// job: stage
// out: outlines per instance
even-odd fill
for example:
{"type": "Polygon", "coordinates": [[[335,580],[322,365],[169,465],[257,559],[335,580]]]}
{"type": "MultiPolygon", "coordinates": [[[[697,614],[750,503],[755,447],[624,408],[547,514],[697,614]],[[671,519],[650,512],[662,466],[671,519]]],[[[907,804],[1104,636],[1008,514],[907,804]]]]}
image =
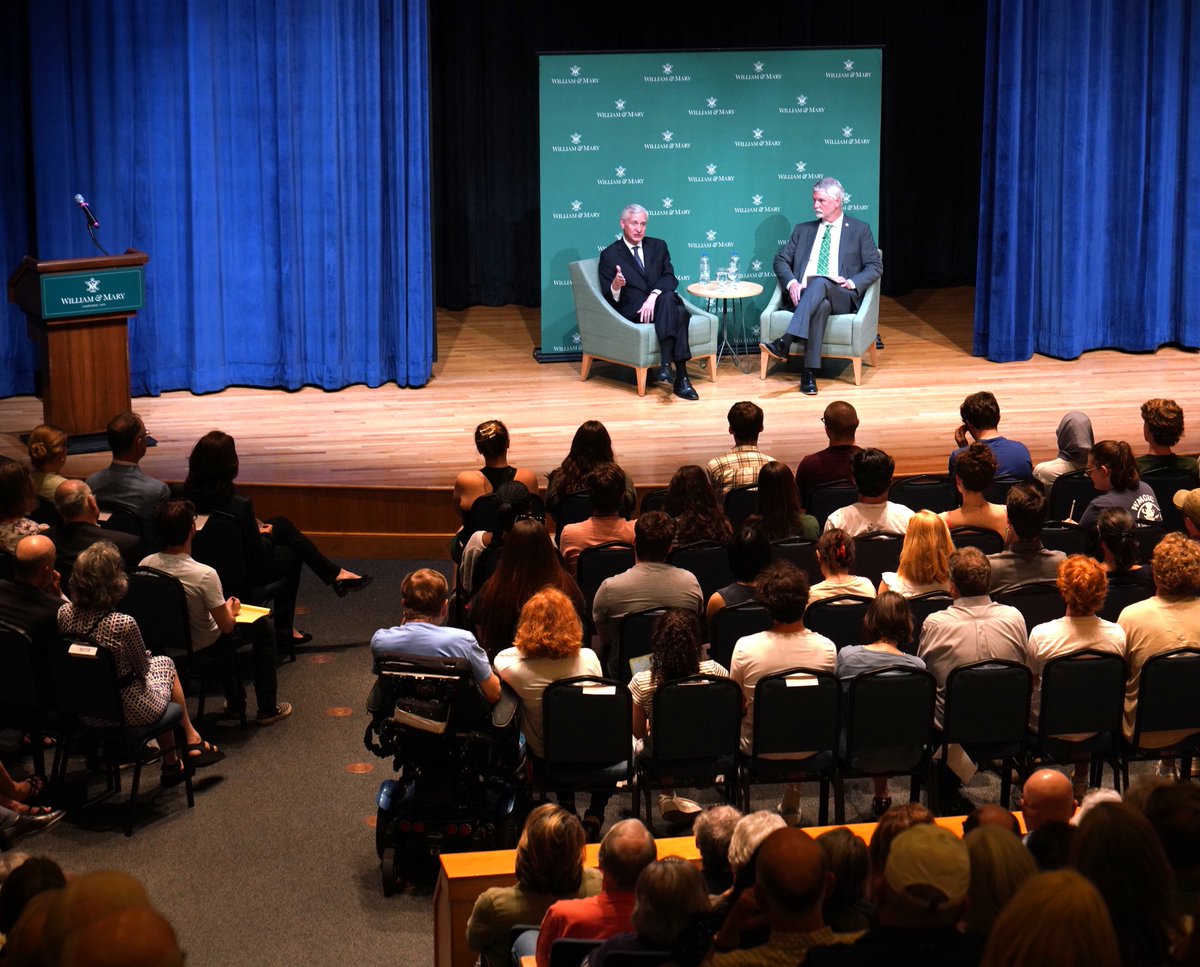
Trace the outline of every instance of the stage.
{"type": "MultiPolygon", "coordinates": [[[[631,369],[596,362],[588,382],[579,382],[579,362],[538,364],[531,355],[539,340],[539,310],[511,306],[438,312],[438,359],[428,386],[418,389],[349,387],[334,393],[308,387],[297,392],[235,388],[204,396],[179,391],[133,402],[158,444],[142,463],[147,472],[168,481],[183,480],[192,443],[209,429],[220,428],[236,437],[241,465],[239,485],[252,492],[261,517],[284,512],[338,554],[441,557],[456,521],[449,497],[456,472],[479,465],[471,433],[486,418],[502,418],[512,434],[511,464],[535,469],[542,480],[564,457],[576,427],[589,418],[603,421],[611,433],[618,462],[631,473],[641,492],[665,485],[678,465],[705,462],[731,445],[724,416],[733,401],[755,400],[766,412],[760,448],[794,468],[802,456],[826,445],[820,415],[835,398],[852,402],[860,416],[859,444],[882,447],[895,457],[898,475],[945,471],[962,398],[975,390],[990,389],[1002,405],[1001,432],[1030,446],[1035,462],[1054,457],[1056,425],[1065,411],[1078,408],[1091,416],[1097,438],[1127,439],[1138,453],[1144,451],[1139,405],[1149,396],[1173,397],[1195,418],[1196,354],[1170,348],[1143,355],[1098,349],[1072,362],[1039,357],[998,365],[970,355],[974,289],[960,286],[881,300],[879,328],[886,345],[855,387],[849,361],[831,360],[815,398],[798,393],[799,373],[776,370],[761,382],[757,354],[744,361],[745,374],[723,358],[714,384],[695,367],[693,378],[700,402],[679,401],[664,387],[651,387],[638,398],[631,369]]],[[[18,436],[41,421],[41,402],[32,396],[0,400],[0,453],[24,455],[18,436]]],[[[71,456],[63,473],[83,477],[108,463],[108,453],[71,456]]],[[[1182,440],[1181,451],[1196,452],[1195,434],[1182,440]]]]}

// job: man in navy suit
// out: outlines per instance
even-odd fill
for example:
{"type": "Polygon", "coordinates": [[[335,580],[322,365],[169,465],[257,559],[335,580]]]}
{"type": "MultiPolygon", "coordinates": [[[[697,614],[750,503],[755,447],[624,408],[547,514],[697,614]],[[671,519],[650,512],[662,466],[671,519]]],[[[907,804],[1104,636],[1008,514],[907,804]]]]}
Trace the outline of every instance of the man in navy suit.
{"type": "Polygon", "coordinates": [[[691,356],[688,341],[689,316],[676,291],[678,286],[665,240],[645,236],[648,212],[641,205],[631,204],[622,211],[620,222],[623,236],[601,252],[598,271],[601,290],[620,314],[634,323],[654,323],[661,350],[661,365],[656,378],[663,382],[672,380],[670,363],[674,363],[674,394],[684,399],[697,401],[698,395],[687,377],[686,362],[691,356]]]}
{"type": "Polygon", "coordinates": [[[796,225],[789,240],[774,260],[774,271],[796,310],[784,336],[760,346],[764,351],[777,358],[786,360],[792,343],[799,338],[805,339],[804,369],[799,391],[809,395],[817,395],[814,371],[821,367],[821,348],[829,315],[857,312],[864,289],[882,275],[882,261],[869,227],[863,222],[843,215],[844,188],[836,179],[827,176],[814,186],[812,197],[817,220],[796,225]]]}

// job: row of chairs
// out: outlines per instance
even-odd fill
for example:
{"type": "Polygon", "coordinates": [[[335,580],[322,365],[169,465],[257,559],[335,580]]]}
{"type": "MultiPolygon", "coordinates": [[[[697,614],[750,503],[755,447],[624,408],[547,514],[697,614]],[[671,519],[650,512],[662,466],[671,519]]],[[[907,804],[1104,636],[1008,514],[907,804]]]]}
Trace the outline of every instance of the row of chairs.
{"type": "Polygon", "coordinates": [[[930,672],[912,668],[884,668],[856,676],[846,690],[833,674],[796,667],[764,677],[755,688],[753,746],[749,754],[740,751],[741,691],[731,680],[701,674],[662,685],[655,693],[650,736],[640,754],[631,753],[631,696],[616,680],[584,676],[549,685],[542,700],[546,739],[543,790],[569,788],[579,791],[611,788],[618,779],[633,783],[633,812],[639,816],[644,795],[646,823],[653,824],[652,791],[664,788],[722,788],[727,801],[750,809],[750,789],[757,783],[819,782],[819,824],[827,824],[829,789],[833,786],[835,823],[845,822],[844,779],[904,775],[910,777],[910,801],[917,801],[921,784],[928,784],[931,808],[939,806],[934,762],[952,745],[960,745],[979,766],[995,770],[1001,778],[1001,802],[1008,806],[1012,772],[1027,774],[1039,763],[1087,761],[1091,786],[1099,786],[1104,764],[1112,769],[1115,787],[1128,784],[1129,762],[1179,754],[1185,776],[1200,739],[1200,708],[1193,699],[1200,684],[1200,651],[1182,649],[1151,658],[1143,667],[1133,737],[1126,741],[1122,729],[1127,668],[1121,657],[1090,650],[1054,659],[1043,670],[1039,723],[1035,732],[1028,729],[1032,676],[1028,667],[1012,661],[987,660],[955,669],[947,678],[942,729],[935,729],[936,682],[930,672]],[[1143,737],[1160,732],[1182,732],[1186,738],[1168,745],[1147,744],[1143,737]]]}

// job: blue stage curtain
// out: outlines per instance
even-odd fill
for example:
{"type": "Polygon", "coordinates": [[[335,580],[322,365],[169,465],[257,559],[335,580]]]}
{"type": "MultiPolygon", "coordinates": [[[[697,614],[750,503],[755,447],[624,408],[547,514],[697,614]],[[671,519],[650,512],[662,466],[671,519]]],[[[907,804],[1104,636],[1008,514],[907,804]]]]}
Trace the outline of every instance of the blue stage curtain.
{"type": "Polygon", "coordinates": [[[990,0],[974,353],[996,361],[1025,359],[1036,353],[1071,359],[1090,349],[1108,347],[1143,352],[1171,342],[1200,347],[1200,278],[1191,263],[1200,249],[1200,8],[1193,0],[1092,0],[1086,3],[990,0]]]}
{"type": "Polygon", "coordinates": [[[79,257],[94,253],[71,197],[82,191],[103,223],[99,235],[114,254],[130,247],[148,252],[147,304],[131,327],[132,390],[136,396],[174,389],[213,391],[232,385],[340,388],[353,383],[423,385],[429,379],[434,346],[428,168],[427,30],[425,0],[198,0],[164,3],[159,0],[37,0],[29,18],[36,235],[41,258],[79,257]]]}

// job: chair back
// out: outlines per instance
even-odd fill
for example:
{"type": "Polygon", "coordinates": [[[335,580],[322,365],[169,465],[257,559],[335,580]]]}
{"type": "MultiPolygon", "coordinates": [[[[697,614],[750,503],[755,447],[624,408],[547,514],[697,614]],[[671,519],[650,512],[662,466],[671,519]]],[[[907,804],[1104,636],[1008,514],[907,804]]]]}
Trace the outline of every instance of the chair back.
{"type": "Polygon", "coordinates": [[[1065,616],[1066,605],[1055,583],[1050,581],[1036,581],[1012,586],[994,593],[992,597],[995,602],[1017,608],[1025,619],[1027,634],[1037,625],[1065,616]]]}
{"type": "Polygon", "coordinates": [[[608,578],[624,572],[633,567],[636,562],[633,545],[625,542],[609,542],[592,546],[582,550],[577,560],[577,582],[585,601],[587,614],[591,616],[595,595],[601,584],[608,578]]]}
{"type": "Polygon", "coordinates": [[[909,598],[908,602],[913,622],[913,640],[909,649],[910,653],[915,653],[920,640],[924,621],[929,615],[949,607],[953,600],[952,596],[946,591],[932,591],[909,598]]]}
{"type": "Polygon", "coordinates": [[[122,610],[134,618],[142,633],[146,645],[154,654],[177,655],[190,655],[192,651],[191,630],[186,592],[181,582],[175,576],[151,567],[141,566],[128,571],[128,591],[121,604],[122,610]]]}
{"type": "Polygon", "coordinates": [[[1058,521],[1073,520],[1078,521],[1087,506],[1099,493],[1092,484],[1086,470],[1079,470],[1063,474],[1056,478],[1051,488],[1048,503],[1048,519],[1058,521]]]}
{"type": "Polygon", "coordinates": [[[651,643],[657,624],[665,612],[664,608],[654,608],[627,614],[621,618],[618,630],[617,655],[617,668],[609,668],[614,677],[624,685],[628,684],[632,676],[630,660],[651,654],[651,643]]]}
{"type": "Polygon", "coordinates": [[[1004,543],[1002,538],[994,531],[986,529],[964,526],[950,529],[950,535],[955,548],[976,547],[985,554],[995,554],[1004,550],[1004,543]]]}
{"type": "Polygon", "coordinates": [[[557,511],[554,515],[555,529],[554,537],[556,545],[560,544],[562,531],[568,525],[581,522],[590,519],[592,512],[592,507],[589,492],[585,490],[566,494],[560,500],[557,511]]]}
{"type": "Polygon", "coordinates": [[[816,553],[816,541],[799,538],[786,538],[771,542],[771,553],[773,561],[785,560],[794,564],[806,573],[811,583],[816,583],[823,579],[816,553]]]}
{"type": "Polygon", "coordinates": [[[755,601],[748,601],[734,606],[723,608],[714,616],[710,630],[709,657],[728,670],[734,648],[738,639],[770,629],[773,623],[770,614],[762,605],[755,601]]]}
{"type": "Polygon", "coordinates": [[[842,690],[838,678],[830,672],[797,667],[765,676],[757,682],[755,689],[752,753],[754,757],[808,752],[836,752],[841,731],[840,703],[842,690]]]}
{"type": "Polygon", "coordinates": [[[124,727],[124,714],[113,653],[107,648],[85,639],[71,636],[57,636],[47,643],[54,690],[55,706],[60,713],[75,718],[86,716],[109,723],[116,727],[124,727]]]}
{"type": "Polygon", "coordinates": [[[549,967],[579,967],[593,949],[599,946],[603,942],[598,939],[568,938],[558,938],[551,945],[549,960],[549,967]]]}
{"type": "Polygon", "coordinates": [[[1200,732],[1200,703],[1195,699],[1200,693],[1200,649],[1181,648],[1152,657],[1142,666],[1136,706],[1134,733],[1132,743],[1137,748],[1142,734],[1161,731],[1178,732],[1200,732]]]}
{"type": "Polygon", "coordinates": [[[63,521],[55,506],[54,501],[39,494],[36,497],[36,504],[33,510],[28,515],[30,519],[53,528],[61,526],[63,521]]]}
{"type": "Polygon", "coordinates": [[[545,742],[544,757],[547,784],[553,788],[558,767],[567,765],[573,768],[621,766],[627,779],[632,770],[632,697],[629,689],[615,680],[596,676],[579,676],[553,682],[543,692],[543,711],[545,742]]]}
{"type": "Polygon", "coordinates": [[[729,564],[726,544],[709,541],[701,541],[676,547],[668,556],[668,563],[691,572],[698,581],[704,601],[721,588],[732,583],[735,579],[729,564]]]}
{"type": "Polygon", "coordinates": [[[1141,564],[1151,564],[1154,551],[1160,541],[1167,535],[1168,531],[1161,523],[1146,521],[1135,521],[1133,532],[1134,538],[1138,545],[1138,559],[1141,564]]]}
{"type": "Polygon", "coordinates": [[[915,667],[897,666],[862,673],[851,680],[847,695],[845,762],[848,768],[868,773],[887,774],[912,773],[923,767],[932,747],[937,683],[932,673],[915,667]]]}
{"type": "Polygon", "coordinates": [[[7,720],[9,713],[36,713],[41,710],[49,696],[44,694],[43,678],[39,673],[34,643],[27,632],[0,620],[0,716],[7,720]]]}
{"type": "Polygon", "coordinates": [[[0,578],[8,580],[14,580],[15,576],[15,556],[5,549],[0,549],[0,578]]]}
{"type": "Polygon", "coordinates": [[[959,504],[959,496],[954,482],[944,475],[922,474],[895,482],[890,489],[889,500],[906,506],[915,511],[924,509],[937,513],[947,512],[956,508],[959,504]]]}
{"type": "Polygon", "coordinates": [[[661,511],[665,512],[668,492],[667,488],[663,488],[648,492],[643,496],[640,507],[640,514],[644,514],[651,511],[661,511]]]}
{"type": "Polygon", "coordinates": [[[213,511],[209,515],[204,527],[195,534],[192,547],[192,555],[194,559],[212,567],[217,571],[224,593],[248,601],[253,599],[253,583],[251,562],[247,558],[241,523],[232,515],[219,511],[213,511]]]}
{"type": "Polygon", "coordinates": [[[1160,467],[1140,474],[1141,480],[1149,486],[1154,492],[1163,516],[1163,525],[1168,532],[1185,530],[1184,518],[1181,510],[1174,505],[1173,498],[1176,491],[1193,489],[1200,485],[1196,474],[1165,467],[1160,467]]]}
{"type": "Polygon", "coordinates": [[[142,518],[135,512],[125,507],[114,507],[108,511],[108,518],[99,524],[104,529],[130,534],[144,540],[144,528],[142,518]]]}
{"type": "Polygon", "coordinates": [[[1117,734],[1122,728],[1127,669],[1124,659],[1120,656],[1091,648],[1056,658],[1047,663],[1042,672],[1040,708],[1038,727],[1039,738],[1091,733],[1117,734]]]}
{"type": "Polygon", "coordinates": [[[652,713],[652,758],[659,763],[681,760],[714,760],[734,756],[739,746],[742,711],[742,696],[740,687],[729,679],[706,675],[695,675],[687,678],[665,683],[656,690],[652,713]]]}
{"type": "Polygon", "coordinates": [[[735,532],[741,527],[747,516],[758,513],[758,488],[756,484],[731,488],[725,495],[724,502],[724,511],[735,532]]]}
{"type": "Polygon", "coordinates": [[[1049,521],[1043,526],[1040,536],[1043,546],[1051,550],[1061,550],[1067,555],[1088,553],[1088,543],[1087,536],[1077,524],[1060,521],[1049,521]]]}
{"type": "Polygon", "coordinates": [[[605,955],[603,963],[607,967],[655,967],[655,965],[665,965],[674,962],[672,952],[668,950],[612,950],[605,955]]]}
{"type": "Polygon", "coordinates": [[[873,599],[847,594],[842,594],[811,604],[805,612],[804,620],[805,627],[832,640],[839,650],[844,647],[863,644],[863,619],[873,599]]]}
{"type": "Polygon", "coordinates": [[[1007,496],[1010,489],[1023,481],[1015,478],[996,478],[984,491],[985,499],[989,502],[1002,505],[1006,503],[1007,496]]]}
{"type": "Polygon", "coordinates": [[[951,671],[946,682],[942,737],[945,743],[957,743],[970,750],[983,750],[989,759],[1010,755],[1023,743],[1028,726],[1032,681],[1031,672],[1027,666],[1013,661],[992,659],[961,666],[951,671]]]}
{"type": "Polygon", "coordinates": [[[496,526],[497,516],[500,505],[499,499],[495,493],[491,492],[477,497],[463,516],[463,534],[469,535],[478,531],[494,532],[496,526]]]}
{"type": "Polygon", "coordinates": [[[855,556],[854,573],[870,580],[873,585],[878,586],[884,572],[897,570],[904,539],[904,535],[885,532],[875,532],[855,537],[855,556]]]}
{"type": "Polygon", "coordinates": [[[858,495],[856,486],[848,480],[837,480],[820,484],[812,490],[806,502],[805,511],[817,519],[818,529],[823,529],[827,519],[832,512],[856,502],[858,495]]]}
{"type": "Polygon", "coordinates": [[[1110,576],[1106,598],[1104,604],[1098,613],[1100,617],[1110,621],[1116,622],[1122,610],[1129,605],[1152,597],[1155,593],[1155,589],[1152,583],[1130,580],[1113,581],[1110,576]]]}

